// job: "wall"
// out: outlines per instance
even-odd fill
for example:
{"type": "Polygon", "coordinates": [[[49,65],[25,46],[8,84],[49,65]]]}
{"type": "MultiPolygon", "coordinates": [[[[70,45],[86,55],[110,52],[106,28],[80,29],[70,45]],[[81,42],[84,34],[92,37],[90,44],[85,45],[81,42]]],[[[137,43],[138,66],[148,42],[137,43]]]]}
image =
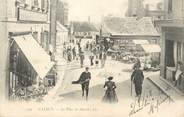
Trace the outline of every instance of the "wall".
{"type": "Polygon", "coordinates": [[[6,22],[3,21],[6,21],[7,17],[6,5],[7,0],[0,0],[0,27],[1,25],[0,32],[0,51],[1,55],[0,60],[0,105],[1,107],[4,102],[4,101],[8,99],[9,90],[8,86],[9,76],[8,78],[9,71],[8,73],[9,65],[9,42],[7,32],[7,27],[6,22]]]}
{"type": "Polygon", "coordinates": [[[173,0],[173,19],[182,19],[183,15],[182,10],[184,8],[182,8],[184,4],[183,1],[184,0],[173,0]]]}
{"type": "Polygon", "coordinates": [[[164,4],[165,14],[166,15],[165,18],[168,19],[182,19],[182,18],[184,15],[184,13],[182,11],[184,8],[184,0],[164,0],[164,4]],[[170,12],[169,7],[170,6],[172,6],[172,10],[170,12]],[[170,2],[172,2],[172,5],[169,5],[170,2]]]}

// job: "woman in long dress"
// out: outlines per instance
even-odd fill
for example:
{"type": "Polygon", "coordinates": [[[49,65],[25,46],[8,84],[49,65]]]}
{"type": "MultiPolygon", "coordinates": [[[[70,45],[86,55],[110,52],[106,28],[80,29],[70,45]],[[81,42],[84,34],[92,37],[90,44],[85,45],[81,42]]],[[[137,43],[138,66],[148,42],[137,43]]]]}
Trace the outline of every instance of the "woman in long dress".
{"type": "Polygon", "coordinates": [[[112,81],[113,77],[109,77],[108,79],[109,80],[105,82],[104,88],[108,87],[107,88],[105,94],[102,101],[108,103],[114,103],[118,102],[118,99],[115,91],[116,87],[115,82],[112,81]]]}

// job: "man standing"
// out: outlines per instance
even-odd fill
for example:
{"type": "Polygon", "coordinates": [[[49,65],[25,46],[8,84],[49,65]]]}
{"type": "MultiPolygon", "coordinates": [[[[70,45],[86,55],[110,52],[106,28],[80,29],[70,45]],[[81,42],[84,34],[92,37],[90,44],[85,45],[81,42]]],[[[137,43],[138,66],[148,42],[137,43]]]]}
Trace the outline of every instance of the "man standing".
{"type": "Polygon", "coordinates": [[[138,102],[140,102],[141,95],[142,91],[142,86],[144,78],[143,72],[144,71],[140,70],[140,66],[136,66],[134,71],[133,72],[131,76],[131,82],[133,82],[135,86],[135,89],[136,95],[138,98],[138,102]]]}
{"type": "Polygon", "coordinates": [[[90,74],[89,69],[90,68],[86,67],[84,72],[81,73],[83,74],[81,74],[79,79],[77,81],[73,81],[72,84],[81,84],[82,92],[82,97],[84,97],[84,91],[86,91],[86,100],[88,100],[89,86],[89,85],[91,78],[91,72],[90,74]]]}
{"type": "Polygon", "coordinates": [[[94,62],[93,63],[94,57],[94,55],[91,51],[91,55],[89,57],[90,61],[90,65],[93,66],[94,62]]]}
{"type": "Polygon", "coordinates": [[[105,65],[106,59],[107,57],[105,52],[102,52],[101,67],[103,68],[105,65]]]}
{"type": "Polygon", "coordinates": [[[73,56],[73,60],[75,60],[76,56],[76,51],[74,46],[72,50],[73,56]]]}
{"type": "Polygon", "coordinates": [[[80,58],[80,65],[82,69],[83,66],[85,57],[84,56],[84,52],[81,52],[79,56],[80,58]]]}

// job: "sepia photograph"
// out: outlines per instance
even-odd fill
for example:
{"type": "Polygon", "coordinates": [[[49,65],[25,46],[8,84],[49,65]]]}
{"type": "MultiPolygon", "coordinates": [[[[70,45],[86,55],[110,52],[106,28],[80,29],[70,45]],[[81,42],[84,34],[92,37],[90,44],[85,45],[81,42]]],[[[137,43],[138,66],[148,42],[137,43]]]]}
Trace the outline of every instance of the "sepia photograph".
{"type": "Polygon", "coordinates": [[[184,13],[184,0],[0,0],[0,117],[184,117],[184,13]]]}

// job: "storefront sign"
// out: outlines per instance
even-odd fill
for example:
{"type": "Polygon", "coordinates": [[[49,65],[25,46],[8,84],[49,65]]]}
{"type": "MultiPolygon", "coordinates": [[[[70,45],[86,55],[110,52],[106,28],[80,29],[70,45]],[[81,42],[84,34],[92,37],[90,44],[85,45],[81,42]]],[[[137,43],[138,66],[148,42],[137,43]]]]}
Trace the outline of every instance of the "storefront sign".
{"type": "Polygon", "coordinates": [[[28,10],[23,9],[19,9],[18,12],[19,12],[18,19],[20,21],[33,21],[46,22],[47,20],[47,14],[42,13],[28,10]]]}

